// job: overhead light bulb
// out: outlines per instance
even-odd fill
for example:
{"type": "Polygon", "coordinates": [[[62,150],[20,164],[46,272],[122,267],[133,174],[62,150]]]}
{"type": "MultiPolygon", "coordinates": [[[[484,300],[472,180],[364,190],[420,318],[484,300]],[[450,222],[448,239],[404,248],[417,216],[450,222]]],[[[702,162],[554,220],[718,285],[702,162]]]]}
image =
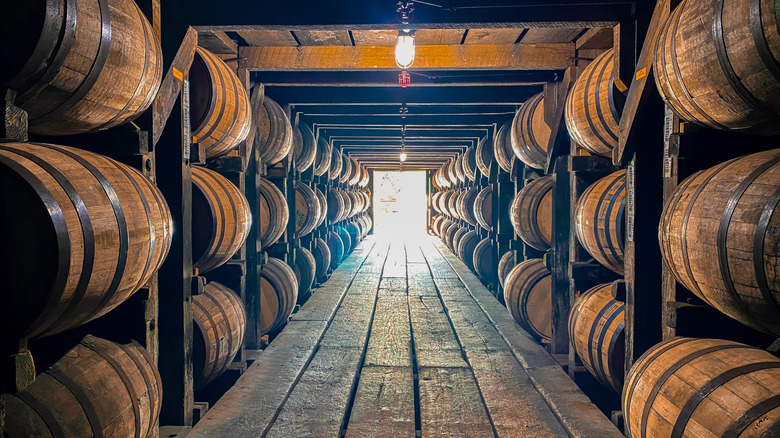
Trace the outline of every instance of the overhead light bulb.
{"type": "Polygon", "coordinates": [[[411,30],[407,29],[399,30],[399,32],[395,52],[395,59],[398,66],[403,69],[409,68],[413,64],[415,52],[414,40],[414,36],[411,30]]]}
{"type": "Polygon", "coordinates": [[[405,150],[401,150],[399,158],[401,162],[405,162],[407,159],[407,154],[405,150]]]}

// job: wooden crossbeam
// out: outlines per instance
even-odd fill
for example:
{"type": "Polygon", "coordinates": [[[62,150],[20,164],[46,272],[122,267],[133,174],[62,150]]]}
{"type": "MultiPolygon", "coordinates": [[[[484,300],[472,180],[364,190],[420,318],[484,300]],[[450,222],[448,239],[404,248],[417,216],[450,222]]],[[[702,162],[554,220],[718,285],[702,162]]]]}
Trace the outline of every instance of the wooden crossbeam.
{"type": "MultiPolygon", "coordinates": [[[[414,69],[437,70],[476,69],[509,70],[547,70],[564,69],[567,65],[567,59],[574,56],[574,44],[569,43],[561,44],[536,44],[532,45],[514,44],[492,45],[445,45],[417,46],[415,52],[414,69]]],[[[382,46],[318,46],[272,47],[248,46],[239,48],[239,54],[243,66],[250,70],[279,71],[373,70],[397,70],[394,47],[382,46]]]]}

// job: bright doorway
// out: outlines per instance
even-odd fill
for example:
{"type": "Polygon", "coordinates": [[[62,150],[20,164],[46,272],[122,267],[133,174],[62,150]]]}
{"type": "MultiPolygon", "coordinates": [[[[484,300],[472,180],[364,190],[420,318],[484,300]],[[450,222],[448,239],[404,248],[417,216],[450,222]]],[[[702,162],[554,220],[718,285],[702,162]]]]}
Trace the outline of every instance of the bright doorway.
{"type": "Polygon", "coordinates": [[[374,178],[374,234],[380,237],[405,240],[426,234],[426,176],[424,171],[375,171],[374,178]]]}

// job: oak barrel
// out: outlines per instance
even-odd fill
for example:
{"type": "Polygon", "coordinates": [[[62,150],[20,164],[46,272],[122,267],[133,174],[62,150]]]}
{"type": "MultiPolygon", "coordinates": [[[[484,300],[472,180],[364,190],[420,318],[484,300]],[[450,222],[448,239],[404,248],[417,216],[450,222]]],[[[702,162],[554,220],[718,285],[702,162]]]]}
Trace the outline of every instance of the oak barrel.
{"type": "Polygon", "coordinates": [[[345,257],[346,251],[344,243],[337,233],[334,231],[330,231],[327,235],[327,246],[329,247],[331,258],[330,269],[332,270],[336,269],[341,262],[344,257],[345,257]]]}
{"type": "Polygon", "coordinates": [[[458,242],[457,254],[462,261],[472,270],[474,269],[474,253],[476,246],[480,240],[476,230],[467,230],[458,242]]]}
{"type": "Polygon", "coordinates": [[[267,261],[262,267],[260,285],[260,298],[259,303],[260,309],[258,328],[260,336],[277,330],[285,325],[294,308],[297,301],[298,284],[293,269],[281,260],[269,256],[267,261]]]}
{"type": "Polygon", "coordinates": [[[253,102],[252,123],[255,128],[255,132],[253,144],[254,150],[263,164],[272,165],[279,163],[290,153],[293,147],[293,132],[290,120],[284,110],[273,100],[268,97],[264,96],[261,104],[253,102]]]}
{"type": "Polygon", "coordinates": [[[626,379],[621,401],[628,437],[693,437],[704,436],[730,438],[743,437],[780,437],[780,360],[766,351],[734,342],[716,339],[697,339],[680,337],[655,345],[636,361],[626,379]]]}
{"type": "Polygon", "coordinates": [[[338,182],[347,185],[349,181],[353,175],[353,163],[346,153],[340,153],[342,163],[341,170],[338,178],[338,182]]]}
{"type": "Polygon", "coordinates": [[[654,59],[654,75],[657,87],[668,106],[682,118],[712,128],[760,134],[780,135],[780,64],[780,31],[778,27],[780,4],[777,0],[742,0],[722,1],[707,2],[695,1],[683,1],[672,13],[661,33],[654,59]]]}
{"type": "Polygon", "coordinates": [[[479,242],[475,248],[473,258],[473,263],[474,269],[478,276],[483,282],[487,283],[491,281],[496,272],[497,266],[494,252],[494,245],[491,239],[488,237],[479,242]]]}
{"type": "Polygon", "coordinates": [[[551,136],[551,130],[544,118],[544,93],[538,93],[526,101],[517,111],[513,120],[510,138],[512,149],[520,161],[529,166],[536,169],[546,169],[548,143],[551,136]]]}
{"type": "Polygon", "coordinates": [[[612,282],[595,286],[584,293],[575,301],[570,312],[568,326],[570,343],[577,353],[586,369],[603,385],[613,389],[617,394],[621,393],[623,385],[625,350],[624,318],[625,312],[625,303],[617,301],[612,297],[612,282]]]}
{"type": "Polygon", "coordinates": [[[328,206],[327,199],[322,191],[317,187],[314,188],[315,192],[319,201],[320,209],[318,216],[318,219],[316,227],[318,227],[326,220],[328,206]]]}
{"type": "Polygon", "coordinates": [[[327,218],[330,223],[335,223],[343,219],[345,213],[346,205],[345,200],[341,193],[340,189],[331,186],[327,196],[327,218]]]}
{"type": "Polygon", "coordinates": [[[331,150],[330,171],[329,176],[329,180],[337,180],[340,176],[343,166],[342,155],[341,151],[337,148],[333,147],[331,150]]]}
{"type": "Polygon", "coordinates": [[[193,340],[193,366],[194,386],[196,390],[204,387],[227,370],[242,345],[246,329],[247,319],[243,302],[234,292],[222,284],[213,281],[204,285],[203,293],[192,296],[193,340]]]}
{"type": "Polygon", "coordinates": [[[201,272],[210,271],[226,263],[242,246],[248,235],[252,220],[248,202],[242,193],[227,178],[212,170],[197,166],[192,168],[192,252],[193,266],[201,272]]]}
{"type": "Polygon", "coordinates": [[[511,141],[512,121],[507,121],[499,128],[495,135],[493,145],[495,159],[501,169],[508,173],[511,172],[512,162],[515,157],[512,148],[511,141]]]}
{"type": "Polygon", "coordinates": [[[344,254],[342,260],[346,258],[354,249],[357,244],[351,237],[348,231],[345,226],[338,226],[335,230],[340,239],[341,239],[344,246],[344,254]]]}
{"type": "Polygon", "coordinates": [[[514,251],[510,250],[503,254],[498,263],[497,271],[499,283],[503,289],[506,277],[516,265],[514,251]]]}
{"type": "Polygon", "coordinates": [[[493,225],[492,208],[492,188],[489,185],[480,191],[475,200],[474,207],[474,215],[479,225],[483,228],[490,231],[493,225]]]}
{"type": "Polygon", "coordinates": [[[121,345],[88,334],[50,368],[37,375],[35,381],[21,392],[6,395],[4,436],[11,438],[20,437],[139,437],[143,438],[157,436],[157,422],[161,407],[162,383],[154,361],[137,342],[121,345]]]}
{"type": "Polygon", "coordinates": [[[63,331],[95,319],[119,305],[145,284],[162,263],[170,248],[172,232],[171,215],[163,196],[153,184],[138,171],[112,159],[78,149],[48,144],[18,143],[2,143],[0,147],[0,250],[0,270],[5,290],[25,292],[3,294],[2,306],[6,311],[2,318],[8,330],[30,337],[38,337],[63,331]]]}
{"type": "Polygon", "coordinates": [[[576,208],[575,223],[576,235],[583,246],[600,264],[623,276],[625,229],[626,179],[626,170],[619,170],[599,180],[586,189],[580,197],[576,208]]]}
{"type": "Polygon", "coordinates": [[[577,80],[567,98],[565,105],[565,121],[571,137],[584,148],[594,154],[612,159],[612,150],[618,145],[618,130],[622,105],[622,95],[614,87],[614,73],[613,48],[596,57],[592,63],[587,66],[577,80]]]}
{"type": "Polygon", "coordinates": [[[363,170],[360,164],[355,158],[349,157],[353,164],[352,168],[354,169],[353,173],[348,183],[353,187],[357,186],[363,177],[363,170]]]}
{"type": "Polygon", "coordinates": [[[463,155],[459,154],[453,162],[454,164],[453,168],[453,172],[459,184],[465,183],[466,177],[463,168],[463,155]]]}
{"type": "Polygon", "coordinates": [[[362,239],[362,232],[360,226],[354,222],[346,224],[345,228],[352,242],[353,246],[353,250],[362,239]]]}
{"type": "Polygon", "coordinates": [[[190,120],[192,128],[192,135],[205,151],[206,157],[213,157],[226,154],[245,140],[251,128],[251,115],[249,98],[245,89],[236,75],[220,58],[202,47],[197,47],[193,59],[189,74],[190,84],[190,120]]]}
{"type": "Polygon", "coordinates": [[[102,0],[94,1],[38,0],[22,2],[4,2],[0,8],[0,35],[3,45],[0,55],[0,88],[9,88],[18,92],[14,103],[28,113],[30,132],[42,135],[71,135],[111,128],[138,117],[152,104],[160,85],[163,71],[163,59],[159,38],[135,2],[131,0],[102,0]]]}
{"type": "Polygon", "coordinates": [[[457,226],[454,222],[448,219],[445,219],[440,229],[440,233],[439,236],[442,241],[446,244],[449,234],[449,229],[455,226],[457,226]]]}
{"type": "Polygon", "coordinates": [[[479,225],[474,214],[474,206],[480,190],[476,187],[470,187],[461,193],[458,199],[457,209],[459,213],[460,218],[464,220],[471,225],[475,226],[479,225]]]}
{"type": "Polygon", "coordinates": [[[463,237],[469,230],[468,228],[464,227],[458,227],[458,229],[453,233],[451,242],[450,243],[450,248],[453,253],[457,256],[459,256],[459,250],[460,242],[463,237]]]}
{"type": "Polygon", "coordinates": [[[293,134],[293,154],[295,167],[298,172],[303,172],[313,165],[315,159],[316,149],[315,139],[310,127],[304,123],[299,123],[298,128],[293,134]]]}
{"type": "Polygon", "coordinates": [[[324,280],[331,265],[331,254],[327,243],[323,239],[319,237],[315,239],[312,253],[315,259],[316,265],[316,280],[321,283],[324,280]]]}
{"type": "Polygon", "coordinates": [[[317,176],[321,176],[328,172],[331,165],[331,147],[324,137],[325,136],[319,136],[317,142],[314,165],[314,174],[317,176]]]}
{"type": "Polygon", "coordinates": [[[446,223],[442,230],[442,234],[441,239],[449,249],[450,245],[451,240],[452,242],[453,235],[459,227],[455,222],[450,220],[448,223],[446,223]]]}
{"type": "Polygon", "coordinates": [[[295,196],[296,210],[295,214],[296,218],[295,227],[295,238],[299,238],[312,232],[317,225],[321,211],[321,207],[316,193],[308,185],[296,180],[294,184],[296,193],[295,196]]]}
{"type": "Polygon", "coordinates": [[[295,262],[294,271],[298,285],[297,304],[302,304],[306,302],[310,296],[312,291],[312,287],[315,280],[317,263],[313,254],[307,249],[301,246],[296,249],[295,262]]]}
{"type": "Polygon", "coordinates": [[[780,148],[738,158],[693,175],[680,184],[668,202],[661,217],[659,232],[662,256],[666,265],[677,280],[705,301],[727,315],[753,328],[780,336],[780,237],[777,230],[780,225],[780,211],[777,207],[780,194],[780,148]]]}
{"type": "Polygon", "coordinates": [[[504,300],[508,310],[518,324],[543,343],[549,343],[551,335],[552,307],[551,290],[551,273],[545,266],[542,259],[530,259],[516,265],[504,280],[504,300]]]}
{"type": "Polygon", "coordinates": [[[464,173],[469,181],[475,181],[476,177],[476,150],[475,146],[469,146],[464,153],[464,157],[463,164],[464,173]]]}
{"type": "Polygon", "coordinates": [[[477,167],[483,176],[489,176],[490,165],[495,161],[492,144],[487,143],[486,137],[482,137],[477,144],[477,148],[475,152],[475,161],[477,167]]]}
{"type": "Polygon", "coordinates": [[[518,236],[528,245],[540,251],[546,251],[551,247],[552,233],[552,189],[553,183],[552,176],[545,176],[536,179],[525,185],[516,195],[511,205],[509,217],[513,227],[518,236]]]}
{"type": "Polygon", "coordinates": [[[447,210],[453,218],[457,219],[461,218],[457,208],[458,204],[458,200],[462,193],[460,189],[453,191],[447,199],[447,210]]]}
{"type": "Polygon", "coordinates": [[[289,211],[287,202],[285,197],[279,188],[270,181],[261,177],[258,184],[259,192],[259,203],[258,208],[260,217],[258,219],[260,231],[261,248],[266,248],[277,242],[284,232],[289,220],[289,211]]]}

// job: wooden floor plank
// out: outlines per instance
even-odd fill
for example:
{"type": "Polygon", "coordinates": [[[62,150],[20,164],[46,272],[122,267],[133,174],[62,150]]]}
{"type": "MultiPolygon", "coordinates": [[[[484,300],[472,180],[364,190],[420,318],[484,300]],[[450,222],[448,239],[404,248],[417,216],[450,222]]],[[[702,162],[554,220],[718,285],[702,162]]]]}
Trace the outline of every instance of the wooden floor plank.
{"type": "Polygon", "coordinates": [[[421,427],[422,436],[426,438],[439,437],[443,438],[452,437],[493,437],[494,433],[474,377],[469,369],[463,368],[421,368],[419,372],[421,427]]]}
{"type": "Polygon", "coordinates": [[[406,242],[405,247],[407,259],[407,263],[411,264],[414,263],[425,263],[425,259],[420,248],[419,243],[415,242],[414,243],[406,242]]]}
{"type": "Polygon", "coordinates": [[[403,243],[399,242],[391,242],[388,257],[383,270],[382,275],[383,278],[398,277],[406,277],[406,257],[403,243]]]}
{"type": "Polygon", "coordinates": [[[377,437],[415,437],[415,423],[413,369],[408,367],[381,367],[369,366],[362,369],[361,375],[346,434],[347,438],[358,437],[372,438],[377,437]]]}
{"type": "Polygon", "coordinates": [[[345,263],[339,267],[323,289],[327,291],[318,297],[312,297],[314,304],[309,312],[303,305],[300,318],[294,317],[268,347],[263,351],[226,394],[216,403],[187,436],[217,438],[258,437],[268,428],[316,351],[317,345],[333,318],[340,301],[347,291],[348,284],[355,276],[361,264],[376,246],[373,239],[367,239],[361,242],[345,263]]]}
{"type": "Polygon", "coordinates": [[[416,358],[418,367],[468,367],[462,355],[462,351],[438,297],[418,296],[410,294],[408,299],[409,303],[416,358]]]}
{"type": "Polygon", "coordinates": [[[423,263],[407,263],[408,283],[408,290],[420,295],[437,297],[438,296],[431,273],[427,264],[423,263]]]}
{"type": "Polygon", "coordinates": [[[444,298],[451,301],[460,301],[469,303],[473,303],[473,299],[470,294],[467,288],[458,281],[456,282],[451,279],[447,279],[435,278],[434,281],[439,291],[439,294],[444,298]]]}
{"type": "Polygon", "coordinates": [[[402,277],[400,278],[396,277],[392,277],[388,278],[383,276],[381,280],[379,288],[382,289],[388,289],[397,291],[401,291],[406,293],[407,287],[407,282],[406,278],[402,277]]]}
{"type": "Polygon", "coordinates": [[[367,331],[370,324],[374,305],[376,298],[376,287],[371,294],[363,293],[357,293],[353,294],[349,292],[345,297],[332,322],[323,336],[320,344],[321,346],[336,347],[340,346],[344,347],[364,345],[367,331]]]}
{"type": "Polygon", "coordinates": [[[358,369],[363,347],[342,348],[321,346],[281,410],[278,417],[266,436],[270,438],[311,437],[335,437],[339,434],[358,369]]]}
{"type": "Polygon", "coordinates": [[[411,336],[407,298],[405,291],[399,291],[380,289],[378,298],[365,360],[365,366],[412,367],[411,336]]]}
{"type": "MultiPolygon", "coordinates": [[[[446,290],[439,289],[449,317],[472,369],[498,435],[509,437],[519,436],[552,437],[566,436],[566,432],[535,387],[526,372],[514,356],[508,351],[508,347],[490,322],[473,300],[455,300],[446,290]]],[[[424,250],[427,261],[432,263],[446,262],[436,248],[424,250]]],[[[462,297],[462,293],[459,292],[453,296],[462,297]]]]}
{"type": "Polygon", "coordinates": [[[476,277],[466,270],[462,262],[449,253],[442,244],[438,248],[444,258],[461,273],[461,280],[468,289],[475,301],[489,319],[518,361],[525,369],[536,388],[567,430],[570,436],[584,438],[594,437],[607,438],[618,438],[622,436],[607,418],[589,400],[541,345],[516,323],[509,313],[479,281],[476,277]]]}

